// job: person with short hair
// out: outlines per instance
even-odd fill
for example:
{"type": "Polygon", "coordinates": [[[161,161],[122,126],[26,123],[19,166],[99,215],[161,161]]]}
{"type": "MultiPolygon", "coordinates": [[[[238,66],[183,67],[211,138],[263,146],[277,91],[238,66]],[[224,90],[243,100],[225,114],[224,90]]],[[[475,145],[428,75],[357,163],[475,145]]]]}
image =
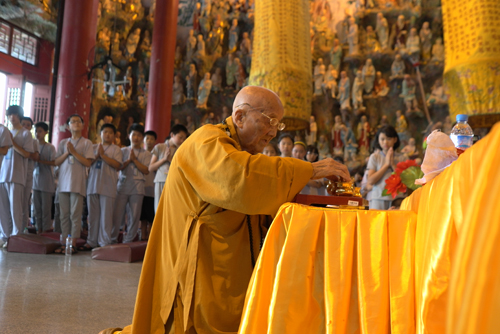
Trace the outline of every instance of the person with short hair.
{"type": "MultiPolygon", "coordinates": [[[[62,140],[59,144],[55,161],[55,165],[59,167],[59,180],[58,187],[62,240],[65,240],[70,233],[73,239],[72,251],[76,252],[76,240],[80,237],[81,229],[81,222],[83,207],[83,200],[86,195],[87,189],[87,170],[95,159],[92,141],[82,136],[84,121],[80,115],[75,114],[68,117],[67,124],[71,132],[71,137],[62,140]]],[[[63,245],[54,252],[64,254],[65,250],[65,245],[63,245]]]]}
{"type": "Polygon", "coordinates": [[[149,172],[157,172],[154,181],[155,185],[154,204],[155,213],[162,193],[164,185],[166,181],[172,159],[176,151],[188,136],[188,130],[183,124],[177,124],[172,127],[170,134],[170,138],[167,138],[164,143],[156,145],[152,152],[152,156],[151,163],[149,167],[149,172]]]}
{"type": "Polygon", "coordinates": [[[33,205],[34,219],[38,233],[42,233],[50,230],[52,224],[51,219],[52,201],[55,191],[55,183],[53,169],[54,164],[55,166],[56,148],[50,143],[46,143],[45,138],[49,129],[47,124],[44,122],[37,122],[35,126],[39,158],[36,160],[33,175],[33,205]]]}
{"type": "Polygon", "coordinates": [[[291,134],[287,133],[282,133],[284,134],[281,134],[278,140],[278,145],[280,152],[280,156],[283,157],[292,157],[292,151],[294,144],[294,139],[291,134]]]}
{"type": "Polygon", "coordinates": [[[113,124],[106,123],[101,126],[101,140],[99,144],[95,144],[93,148],[95,157],[89,171],[87,191],[88,214],[88,235],[86,244],[78,248],[78,250],[90,250],[98,246],[102,247],[111,244],[111,236],[113,224],[113,218],[115,202],[117,191],[117,183],[118,179],[117,172],[121,168],[122,152],[118,146],[114,144],[116,128],[113,124]]]}
{"type": "Polygon", "coordinates": [[[274,144],[270,142],[264,149],[262,153],[263,154],[269,156],[278,156],[278,150],[275,144],[274,144]]]}
{"type": "MultiPolygon", "coordinates": [[[[39,159],[38,146],[38,142],[36,138],[32,138],[33,142],[33,146],[34,152],[30,154],[30,156],[28,159],[28,166],[26,182],[23,199],[23,223],[24,227],[29,226],[30,220],[29,218],[32,205],[30,205],[30,200],[32,196],[32,192],[35,164],[35,162],[39,159]]],[[[22,126],[31,133],[33,125],[33,120],[29,117],[22,117],[21,122],[22,126]]],[[[35,225],[35,221],[31,221],[33,225],[35,225]]],[[[32,213],[32,220],[34,219],[34,215],[32,213]]]]}
{"type": "Polygon", "coordinates": [[[102,138],[101,137],[101,130],[103,125],[106,124],[112,124],[114,116],[113,112],[112,112],[111,108],[107,107],[105,107],[103,111],[104,112],[103,117],[98,123],[96,127],[96,131],[95,140],[96,143],[101,143],[102,138]]]}
{"type": "MultiPolygon", "coordinates": [[[[145,194],[142,205],[140,221],[141,221],[140,228],[142,232],[140,236],[142,240],[146,240],[149,234],[150,228],[154,220],[155,214],[155,210],[154,189],[155,187],[154,180],[156,173],[154,172],[150,172],[144,177],[146,178],[145,185],[145,194]]],[[[150,130],[145,132],[144,143],[145,148],[148,152],[152,153],[157,141],[157,135],[155,131],[150,130]]]]}
{"type": "MultiPolygon", "coordinates": [[[[318,179],[316,180],[310,180],[305,187],[301,190],[300,194],[315,195],[325,196],[327,194],[324,180],[318,179]]],[[[305,160],[312,163],[319,161],[319,152],[318,148],[314,145],[308,145],[307,148],[306,158],[305,160]]]]}
{"type": "Polygon", "coordinates": [[[24,128],[21,123],[24,112],[21,106],[13,105],[7,109],[6,114],[12,126],[10,135],[12,143],[12,147],[8,149],[7,153],[4,158],[0,172],[0,238],[6,248],[8,237],[21,233],[24,226],[23,221],[23,205],[24,191],[26,184],[28,165],[28,157],[34,152],[32,134],[24,128]]]}
{"type": "Polygon", "coordinates": [[[119,169],[120,171],[117,188],[117,194],[115,208],[113,218],[112,243],[117,243],[120,228],[125,217],[125,213],[127,213],[127,233],[123,239],[123,243],[132,242],[136,236],[138,230],[142,205],[145,192],[145,177],[149,172],[148,167],[151,160],[151,153],[143,148],[144,128],[141,124],[133,123],[129,129],[129,139],[131,143],[129,147],[122,148],[122,165],[119,169]]]}
{"type": "Polygon", "coordinates": [[[5,156],[8,152],[8,151],[12,146],[12,141],[11,137],[10,132],[4,125],[0,123],[0,168],[1,170],[2,163],[5,156]]]}

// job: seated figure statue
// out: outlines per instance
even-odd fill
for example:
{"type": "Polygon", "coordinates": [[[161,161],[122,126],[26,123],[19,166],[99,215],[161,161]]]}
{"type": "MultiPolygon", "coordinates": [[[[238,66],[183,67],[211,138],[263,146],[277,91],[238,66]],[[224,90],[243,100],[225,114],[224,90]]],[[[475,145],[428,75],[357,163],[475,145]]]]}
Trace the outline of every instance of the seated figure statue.
{"type": "Polygon", "coordinates": [[[211,79],[212,83],[212,91],[215,93],[222,91],[222,81],[221,68],[217,67],[214,74],[213,73],[211,79]]]}
{"type": "Polygon", "coordinates": [[[398,79],[402,79],[404,77],[405,65],[403,60],[402,59],[401,55],[397,54],[396,53],[395,59],[391,67],[391,73],[390,80],[398,79]]]}
{"type": "Polygon", "coordinates": [[[324,81],[322,85],[323,93],[328,96],[328,91],[330,91],[331,97],[334,98],[336,97],[337,87],[337,73],[332,64],[328,65],[328,69],[324,78],[324,81]]]}
{"type": "Polygon", "coordinates": [[[179,76],[175,76],[174,79],[173,90],[172,101],[172,105],[179,105],[184,103],[185,102],[185,98],[183,85],[179,76]]]}
{"type": "Polygon", "coordinates": [[[374,94],[378,97],[386,97],[389,91],[389,88],[386,81],[382,76],[381,72],[377,70],[376,77],[374,87],[374,94]]]}
{"type": "Polygon", "coordinates": [[[363,94],[364,84],[361,71],[358,71],[355,78],[352,89],[352,101],[354,110],[357,110],[362,109],[363,105],[363,94]]]}
{"type": "Polygon", "coordinates": [[[350,103],[350,95],[349,97],[350,89],[350,80],[345,71],[340,72],[340,79],[338,87],[339,87],[339,93],[338,97],[340,105],[341,110],[349,109],[351,108],[350,103]]]}
{"type": "Polygon", "coordinates": [[[368,58],[370,59],[367,59],[365,65],[363,66],[362,73],[362,77],[364,84],[364,92],[367,94],[371,94],[373,90],[374,86],[375,79],[376,73],[375,67],[373,66],[372,59],[368,58]]]}
{"type": "Polygon", "coordinates": [[[428,106],[431,106],[435,104],[441,105],[449,103],[448,102],[448,96],[446,93],[445,87],[443,86],[442,79],[438,79],[434,84],[430,95],[426,102],[428,106]]]}
{"type": "Polygon", "coordinates": [[[321,96],[323,93],[322,87],[323,85],[325,74],[325,66],[323,63],[323,59],[319,58],[315,67],[314,68],[314,79],[313,77],[314,83],[314,96],[321,96]]]}
{"type": "Polygon", "coordinates": [[[369,55],[380,51],[380,45],[378,40],[376,34],[371,26],[366,27],[366,38],[365,49],[365,53],[369,55]]]}
{"type": "Polygon", "coordinates": [[[210,93],[212,86],[212,82],[210,79],[210,73],[206,72],[204,77],[201,81],[198,88],[198,95],[197,108],[203,109],[207,109],[207,104],[210,93]]]}
{"type": "Polygon", "coordinates": [[[418,110],[417,106],[416,93],[416,86],[409,74],[405,74],[402,86],[402,94],[400,94],[400,97],[402,97],[407,108],[406,113],[407,115],[411,113],[413,111],[418,110]]]}
{"type": "Polygon", "coordinates": [[[417,32],[416,28],[411,28],[410,33],[406,43],[406,48],[405,53],[413,60],[417,61],[420,57],[421,50],[420,43],[420,39],[417,32]]]}
{"type": "Polygon", "coordinates": [[[435,43],[432,48],[432,56],[431,61],[440,62],[444,62],[445,55],[444,50],[443,42],[442,38],[437,38],[435,43]]]}
{"type": "Polygon", "coordinates": [[[355,22],[355,20],[352,16],[349,20],[349,29],[347,39],[348,39],[349,49],[349,54],[350,56],[359,54],[359,35],[358,26],[355,22]]]}

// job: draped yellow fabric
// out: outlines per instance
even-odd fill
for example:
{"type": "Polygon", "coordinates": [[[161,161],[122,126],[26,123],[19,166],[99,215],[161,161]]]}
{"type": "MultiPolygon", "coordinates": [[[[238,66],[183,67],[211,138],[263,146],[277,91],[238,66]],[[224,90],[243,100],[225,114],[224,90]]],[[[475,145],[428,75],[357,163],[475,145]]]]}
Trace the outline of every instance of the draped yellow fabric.
{"type": "Polygon", "coordinates": [[[252,66],[249,81],[250,85],[257,85],[271,89],[279,95],[285,109],[284,121],[288,130],[302,129],[308,126],[312,100],[312,57],[310,49],[309,14],[309,2],[301,0],[255,0],[255,22],[252,58],[252,66]]]}
{"type": "Polygon", "coordinates": [[[257,263],[248,289],[239,333],[274,333],[300,334],[307,333],[387,333],[415,333],[414,314],[413,258],[416,215],[408,211],[364,211],[323,209],[288,203],[282,206],[269,231],[257,263]]]}
{"type": "Polygon", "coordinates": [[[467,114],[471,115],[496,113],[500,113],[500,29],[500,0],[442,0],[446,62],[444,78],[449,91],[450,112],[454,117],[458,114],[467,114]]]}
{"type": "Polygon", "coordinates": [[[496,125],[488,135],[463,154],[449,167],[433,180],[415,192],[403,202],[401,208],[418,213],[415,243],[415,272],[416,317],[417,333],[498,333],[499,328],[500,298],[500,247],[498,226],[500,222],[499,200],[500,178],[500,125],[496,125]]]}
{"type": "Polygon", "coordinates": [[[132,324],[124,329],[122,333],[165,333],[165,323],[175,323],[166,333],[237,333],[246,291],[252,272],[250,239],[256,259],[261,238],[260,228],[267,216],[276,214],[281,204],[291,200],[306,184],[312,175],[312,165],[302,160],[250,154],[242,150],[231,117],[226,119],[227,125],[207,125],[194,132],[177,151],[173,160],[152,228],[140,279],[132,324]],[[248,228],[247,218],[252,231],[248,228]]]}
{"type": "Polygon", "coordinates": [[[454,257],[451,277],[448,310],[447,333],[461,334],[474,333],[491,334],[500,332],[500,184],[500,124],[495,127],[490,135],[483,139],[484,143],[476,149],[477,144],[474,148],[475,157],[481,157],[474,172],[475,183],[468,197],[469,203],[464,218],[464,225],[458,239],[456,253],[454,257]]]}

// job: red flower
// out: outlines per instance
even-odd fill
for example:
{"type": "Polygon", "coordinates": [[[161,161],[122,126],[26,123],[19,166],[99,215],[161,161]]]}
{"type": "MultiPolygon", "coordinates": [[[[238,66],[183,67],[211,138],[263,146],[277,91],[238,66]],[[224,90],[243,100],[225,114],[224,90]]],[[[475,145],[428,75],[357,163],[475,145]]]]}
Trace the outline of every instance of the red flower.
{"type": "Polygon", "coordinates": [[[401,193],[405,193],[407,189],[406,185],[404,185],[401,181],[399,174],[392,174],[389,178],[385,180],[386,185],[385,189],[387,190],[387,194],[391,194],[391,195],[393,199],[397,196],[398,192],[401,193]]]}
{"type": "Polygon", "coordinates": [[[395,175],[396,173],[398,176],[405,170],[410,167],[414,166],[418,166],[418,165],[415,160],[406,160],[406,161],[398,163],[396,167],[395,175]]]}

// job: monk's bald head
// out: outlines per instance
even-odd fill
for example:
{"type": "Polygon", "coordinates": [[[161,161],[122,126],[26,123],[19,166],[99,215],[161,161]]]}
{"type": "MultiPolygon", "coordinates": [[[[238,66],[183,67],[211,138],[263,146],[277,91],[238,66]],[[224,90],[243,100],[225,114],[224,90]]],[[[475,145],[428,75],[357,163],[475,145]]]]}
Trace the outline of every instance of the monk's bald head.
{"type": "Polygon", "coordinates": [[[242,149],[252,154],[261,153],[264,148],[277,133],[278,129],[278,125],[272,122],[281,121],[284,115],[284,108],[277,94],[270,90],[262,87],[252,86],[247,86],[240,91],[235,98],[233,106],[232,117],[240,142],[242,149]]]}
{"type": "Polygon", "coordinates": [[[237,110],[236,106],[237,107],[243,104],[248,104],[254,108],[263,108],[268,110],[271,109],[278,111],[279,110],[283,111],[283,107],[280,99],[278,95],[273,91],[263,87],[255,86],[247,86],[242,89],[239,92],[236,96],[233,105],[233,117],[236,110],[237,110]]]}

